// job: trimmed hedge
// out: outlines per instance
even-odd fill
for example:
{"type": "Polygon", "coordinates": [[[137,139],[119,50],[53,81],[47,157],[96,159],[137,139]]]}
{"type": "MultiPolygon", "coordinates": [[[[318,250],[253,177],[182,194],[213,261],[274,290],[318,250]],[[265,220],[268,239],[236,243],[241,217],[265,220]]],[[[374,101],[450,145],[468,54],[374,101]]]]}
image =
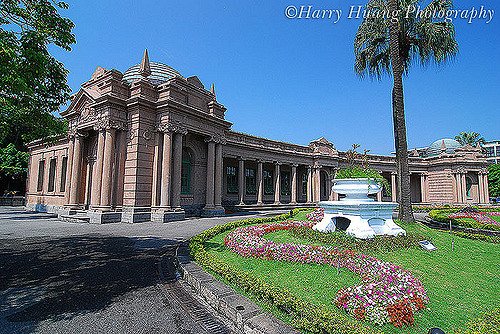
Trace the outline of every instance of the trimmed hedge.
{"type": "MultiPolygon", "coordinates": [[[[486,224],[478,222],[472,219],[458,218],[457,219],[453,218],[453,219],[449,218],[449,215],[458,211],[458,209],[448,209],[446,210],[431,210],[429,213],[429,217],[436,221],[443,223],[449,224],[451,219],[452,225],[477,229],[487,230],[500,231],[500,225],[492,224],[486,224]]],[[[484,209],[485,212],[495,212],[498,210],[496,209],[484,209]],[[487,211],[486,210],[491,210],[487,211]]]]}
{"type": "Polygon", "coordinates": [[[498,236],[494,236],[479,234],[463,232],[452,232],[459,237],[464,238],[488,242],[498,244],[500,243],[500,237],[498,236]]]}
{"type": "Polygon", "coordinates": [[[467,322],[467,329],[463,330],[459,330],[454,333],[457,334],[500,334],[500,308],[498,308],[486,313],[482,316],[476,319],[467,322]]]}
{"type": "Polygon", "coordinates": [[[371,239],[364,240],[360,240],[341,231],[326,233],[319,232],[309,228],[300,227],[287,232],[298,238],[312,242],[320,242],[326,244],[333,245],[341,249],[347,249],[362,253],[368,251],[373,251],[388,252],[403,249],[420,247],[418,242],[425,239],[425,236],[413,233],[409,233],[405,236],[377,236],[371,239]]]}
{"type": "Polygon", "coordinates": [[[241,220],[216,226],[197,235],[190,240],[190,248],[191,254],[195,261],[203,267],[216,273],[229,282],[235,284],[244,291],[253,295],[257,298],[274,306],[292,317],[292,324],[297,328],[312,333],[321,333],[344,334],[354,333],[365,334],[378,334],[382,332],[368,327],[358,322],[340,314],[334,313],[322,306],[315,305],[295,296],[288,291],[271,285],[261,279],[228,264],[216,256],[207,252],[204,246],[205,242],[223,232],[242,226],[282,221],[293,217],[300,211],[309,209],[295,209],[289,214],[283,214],[275,217],[257,218],[241,220]]]}

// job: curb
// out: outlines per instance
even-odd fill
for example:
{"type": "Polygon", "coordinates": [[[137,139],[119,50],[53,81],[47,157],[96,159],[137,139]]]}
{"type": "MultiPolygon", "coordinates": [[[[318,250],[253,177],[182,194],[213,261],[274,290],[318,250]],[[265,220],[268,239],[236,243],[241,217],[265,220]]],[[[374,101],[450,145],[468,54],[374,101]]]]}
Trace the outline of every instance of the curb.
{"type": "Polygon", "coordinates": [[[284,334],[293,333],[300,334],[297,330],[268,314],[250,300],[240,295],[226,285],[216,279],[195,263],[190,261],[189,256],[183,255],[179,255],[180,270],[182,274],[183,278],[208,305],[224,318],[233,324],[241,333],[250,334],[284,334]]]}

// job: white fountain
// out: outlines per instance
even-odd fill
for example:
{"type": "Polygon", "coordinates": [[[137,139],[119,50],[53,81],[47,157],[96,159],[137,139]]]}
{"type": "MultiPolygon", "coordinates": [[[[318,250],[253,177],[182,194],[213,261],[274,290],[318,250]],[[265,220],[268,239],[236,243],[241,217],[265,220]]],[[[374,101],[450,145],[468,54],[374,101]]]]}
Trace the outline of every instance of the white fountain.
{"type": "Polygon", "coordinates": [[[359,178],[355,179],[339,179],[335,180],[332,189],[336,193],[345,195],[345,197],[338,201],[323,201],[319,203],[319,207],[324,209],[324,219],[312,228],[321,232],[333,232],[341,225],[339,221],[350,221],[345,233],[361,239],[373,238],[376,235],[406,235],[406,232],[394,222],[392,218],[393,210],[397,207],[398,203],[388,202],[378,202],[367,196],[382,191],[382,186],[373,180],[366,178],[359,178]]]}

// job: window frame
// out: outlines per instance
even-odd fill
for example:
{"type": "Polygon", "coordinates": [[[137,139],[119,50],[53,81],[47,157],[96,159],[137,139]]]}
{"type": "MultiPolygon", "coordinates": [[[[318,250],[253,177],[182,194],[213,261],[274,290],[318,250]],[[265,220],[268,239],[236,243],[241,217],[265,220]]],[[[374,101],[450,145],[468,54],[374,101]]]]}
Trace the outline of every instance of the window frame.
{"type": "Polygon", "coordinates": [[[256,195],[257,191],[256,176],[256,170],[257,169],[248,167],[246,168],[245,169],[245,191],[247,195],[256,195]],[[254,175],[249,175],[252,174],[254,175]]]}
{"type": "Polygon", "coordinates": [[[38,164],[38,168],[37,187],[37,192],[42,192],[43,190],[44,181],[45,167],[45,159],[41,159],[38,164]]]}
{"type": "Polygon", "coordinates": [[[291,194],[291,175],[290,171],[280,171],[280,191],[282,196],[290,196],[291,194]]]}
{"type": "Polygon", "coordinates": [[[263,185],[264,195],[273,195],[274,193],[274,173],[273,171],[268,169],[264,169],[263,172],[262,179],[263,177],[263,185]]]}
{"type": "Polygon", "coordinates": [[[238,167],[234,166],[226,166],[226,190],[227,194],[238,194],[239,190],[238,177],[238,167]]]}

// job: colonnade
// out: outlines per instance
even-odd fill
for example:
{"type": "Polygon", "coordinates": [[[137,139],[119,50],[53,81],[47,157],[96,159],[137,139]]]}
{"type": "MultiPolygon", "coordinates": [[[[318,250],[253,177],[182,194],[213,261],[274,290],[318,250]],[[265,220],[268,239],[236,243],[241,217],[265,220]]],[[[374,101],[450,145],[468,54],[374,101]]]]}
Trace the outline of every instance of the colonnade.
{"type": "MultiPolygon", "coordinates": [[[[92,184],[90,198],[90,208],[105,211],[110,209],[112,204],[111,201],[113,187],[112,178],[116,136],[116,129],[112,128],[101,128],[97,130],[97,153],[92,170],[92,184]]],[[[68,206],[75,208],[79,207],[81,203],[79,196],[81,189],[81,177],[83,158],[84,140],[85,136],[77,132],[69,138],[69,144],[68,149],[69,153],[68,162],[70,177],[70,184],[68,202],[68,206]]]]}

